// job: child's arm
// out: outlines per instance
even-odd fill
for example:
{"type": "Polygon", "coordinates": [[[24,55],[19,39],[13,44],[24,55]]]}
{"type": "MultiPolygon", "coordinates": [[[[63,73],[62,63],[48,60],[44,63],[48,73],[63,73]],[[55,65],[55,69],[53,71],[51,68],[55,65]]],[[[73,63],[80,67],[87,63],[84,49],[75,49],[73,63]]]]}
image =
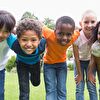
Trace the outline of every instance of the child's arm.
{"type": "Polygon", "coordinates": [[[39,49],[39,54],[41,54],[45,51],[46,39],[44,38],[43,37],[40,41],[40,43],[38,47],[39,49]]]}
{"type": "Polygon", "coordinates": [[[76,66],[77,72],[77,76],[75,78],[76,83],[79,84],[82,79],[81,68],[79,58],[79,54],[77,45],[73,44],[73,51],[75,59],[76,66]]]}
{"type": "Polygon", "coordinates": [[[96,67],[95,58],[92,54],[91,57],[88,68],[88,80],[93,84],[95,84],[96,80],[94,75],[93,72],[95,68],[93,67],[96,67]]]}
{"type": "Polygon", "coordinates": [[[10,48],[12,49],[12,46],[15,41],[17,38],[17,36],[11,33],[7,39],[7,42],[10,48]]]}

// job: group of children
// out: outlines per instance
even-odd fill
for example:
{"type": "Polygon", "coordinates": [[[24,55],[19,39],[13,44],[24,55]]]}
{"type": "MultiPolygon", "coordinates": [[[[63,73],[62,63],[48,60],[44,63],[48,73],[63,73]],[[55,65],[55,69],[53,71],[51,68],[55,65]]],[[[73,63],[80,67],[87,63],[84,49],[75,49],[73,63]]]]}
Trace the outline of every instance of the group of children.
{"type": "Polygon", "coordinates": [[[0,61],[0,100],[4,100],[4,92],[5,70],[5,65],[7,61],[6,59],[7,59],[6,55],[7,53],[9,48],[13,50],[17,55],[16,61],[17,65],[17,71],[19,83],[19,89],[20,91],[19,100],[29,100],[29,95],[30,91],[29,86],[29,80],[30,80],[33,86],[38,86],[40,83],[40,55],[44,52],[43,60],[44,62],[44,67],[43,65],[44,73],[44,78],[46,94],[46,100],[66,100],[66,86],[67,74],[66,51],[69,46],[73,45],[73,49],[75,60],[75,70],[76,92],[76,100],[84,100],[84,86],[85,82],[84,79],[86,73],[86,80],[89,93],[90,97],[90,100],[97,100],[97,96],[95,80],[95,74],[97,70],[99,82],[100,85],[100,67],[99,63],[100,55],[99,51],[100,45],[100,22],[97,23],[97,19],[95,14],[94,12],[89,10],[84,13],[81,20],[80,24],[81,28],[81,31],[75,31],[75,23],[73,19],[71,17],[67,16],[63,16],[59,18],[56,22],[55,28],[54,30],[50,29],[44,25],[43,26],[40,22],[33,19],[24,19],[20,21],[16,28],[16,35],[12,34],[12,31],[16,23],[15,19],[12,14],[6,11],[2,10],[0,10],[0,61]]]}

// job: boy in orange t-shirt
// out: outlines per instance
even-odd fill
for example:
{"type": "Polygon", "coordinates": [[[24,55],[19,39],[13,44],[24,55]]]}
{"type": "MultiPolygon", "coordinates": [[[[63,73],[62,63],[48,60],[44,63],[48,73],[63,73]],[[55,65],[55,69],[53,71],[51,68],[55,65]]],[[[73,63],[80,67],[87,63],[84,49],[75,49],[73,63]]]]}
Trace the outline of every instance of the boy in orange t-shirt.
{"type": "Polygon", "coordinates": [[[42,31],[44,38],[45,38],[47,43],[46,46],[46,50],[44,56],[44,78],[46,90],[46,100],[66,100],[66,81],[67,73],[66,56],[66,51],[69,46],[73,44],[73,43],[78,37],[80,35],[79,32],[74,32],[75,27],[75,23],[73,19],[71,17],[67,16],[63,16],[61,17],[57,20],[55,30],[52,30],[46,27],[43,27],[43,33],[42,31]]]}

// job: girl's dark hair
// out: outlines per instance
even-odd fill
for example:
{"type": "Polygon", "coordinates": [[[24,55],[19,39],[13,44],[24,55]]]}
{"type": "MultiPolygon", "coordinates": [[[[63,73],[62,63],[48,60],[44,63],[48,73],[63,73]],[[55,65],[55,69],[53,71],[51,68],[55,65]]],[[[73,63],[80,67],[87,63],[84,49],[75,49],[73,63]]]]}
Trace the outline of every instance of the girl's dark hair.
{"type": "Polygon", "coordinates": [[[22,33],[28,30],[32,30],[36,32],[40,40],[41,38],[42,32],[42,28],[40,23],[39,22],[39,21],[27,18],[22,20],[21,20],[16,28],[16,33],[18,38],[21,38],[19,37],[23,34],[22,33]]]}
{"type": "Polygon", "coordinates": [[[1,29],[5,28],[3,29],[8,32],[12,32],[13,28],[15,27],[16,21],[13,15],[10,13],[6,11],[2,10],[0,10],[0,29],[1,29]]]}
{"type": "Polygon", "coordinates": [[[67,16],[63,16],[59,18],[56,22],[56,29],[59,23],[62,24],[68,24],[72,25],[72,26],[75,30],[75,22],[71,17],[67,16]]]}
{"type": "Polygon", "coordinates": [[[100,26],[100,21],[99,21],[94,28],[92,34],[92,38],[91,36],[90,42],[93,43],[98,39],[97,37],[98,33],[98,29],[100,26]]]}

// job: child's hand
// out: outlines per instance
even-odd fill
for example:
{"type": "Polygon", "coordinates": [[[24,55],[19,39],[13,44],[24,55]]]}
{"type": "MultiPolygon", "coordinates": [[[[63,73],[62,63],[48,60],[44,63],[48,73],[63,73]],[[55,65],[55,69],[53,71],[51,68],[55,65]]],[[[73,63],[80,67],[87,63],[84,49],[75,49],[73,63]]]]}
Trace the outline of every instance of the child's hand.
{"type": "Polygon", "coordinates": [[[83,80],[82,75],[83,74],[77,74],[75,78],[75,81],[77,85],[83,80]]]}
{"type": "Polygon", "coordinates": [[[96,84],[96,80],[94,75],[92,74],[94,73],[88,73],[88,81],[90,81],[94,86],[96,84]]]}

